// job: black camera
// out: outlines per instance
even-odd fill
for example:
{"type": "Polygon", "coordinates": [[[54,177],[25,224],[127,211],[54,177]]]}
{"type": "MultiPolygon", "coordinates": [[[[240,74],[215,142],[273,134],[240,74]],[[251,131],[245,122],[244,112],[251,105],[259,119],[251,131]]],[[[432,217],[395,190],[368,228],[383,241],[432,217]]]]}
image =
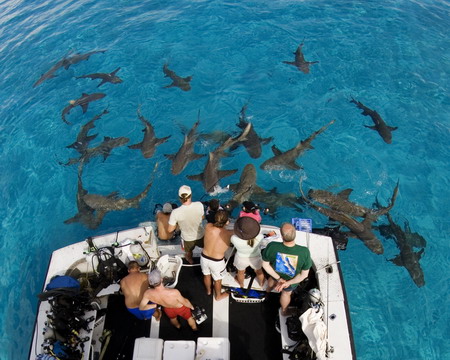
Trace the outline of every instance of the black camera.
{"type": "Polygon", "coordinates": [[[206,312],[204,308],[203,307],[195,306],[194,305],[194,309],[192,311],[192,315],[197,324],[200,324],[206,320],[207,318],[206,312]]]}

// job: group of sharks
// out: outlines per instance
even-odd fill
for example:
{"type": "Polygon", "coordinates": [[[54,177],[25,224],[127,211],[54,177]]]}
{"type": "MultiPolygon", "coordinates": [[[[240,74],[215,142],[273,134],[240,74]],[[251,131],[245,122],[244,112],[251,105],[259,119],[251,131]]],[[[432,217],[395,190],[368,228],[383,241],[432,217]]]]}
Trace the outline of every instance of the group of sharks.
{"type": "MultiPolygon", "coordinates": [[[[279,193],[276,187],[268,191],[257,185],[257,172],[254,164],[249,163],[244,166],[238,183],[230,184],[223,188],[220,183],[222,179],[236,173],[238,169],[224,170],[220,169],[222,158],[229,156],[240,146],[244,147],[251,159],[258,159],[262,154],[262,146],[273,141],[272,137],[260,138],[246,114],[249,104],[245,104],[240,111],[237,125],[239,133],[202,134],[198,132],[200,121],[200,112],[197,120],[189,131],[184,136],[184,140],[176,153],[164,155],[171,161],[171,174],[180,175],[190,162],[207,156],[205,167],[200,174],[186,176],[190,180],[201,181],[206,193],[212,196],[230,190],[233,194],[227,205],[231,211],[245,201],[251,200],[258,203],[263,203],[269,210],[270,216],[275,216],[279,206],[291,207],[301,212],[304,208],[308,207],[337,222],[349,230],[345,232],[339,231],[340,235],[359,238],[374,253],[383,254],[383,245],[374,232],[377,229],[385,238],[394,238],[401,253],[392,262],[406,267],[417,285],[423,287],[424,277],[418,261],[424,250],[415,253],[408,239],[418,239],[407,228],[404,232],[401,227],[394,223],[389,213],[394,205],[398,192],[398,182],[394,190],[389,206],[374,208],[367,208],[350,201],[349,196],[352,190],[348,189],[336,194],[323,190],[310,190],[306,197],[300,185],[300,196],[294,193],[279,193]],[[199,154],[194,151],[195,145],[200,138],[206,139],[215,136],[218,146],[207,154],[199,154]],[[374,226],[381,216],[388,217],[388,225],[374,226]]],[[[105,136],[102,142],[95,146],[89,147],[90,142],[96,138],[98,134],[88,134],[95,126],[95,122],[108,113],[107,109],[83,125],[75,141],[66,147],[76,150],[80,157],[70,159],[62,165],[78,165],[77,214],[64,222],[67,223],[80,222],[89,228],[94,229],[98,227],[108,212],[136,208],[149,193],[158,164],[156,164],[152,177],[141,193],[131,198],[121,198],[116,190],[108,195],[91,194],[83,187],[82,178],[83,167],[94,157],[102,156],[105,161],[114,149],[126,145],[130,140],[125,137],[114,138],[105,136]]],[[[336,121],[332,120],[288,150],[282,151],[273,143],[272,148],[273,156],[262,162],[260,168],[267,171],[278,170],[299,170],[303,168],[297,163],[297,159],[307,151],[313,149],[312,142],[336,121]]],[[[137,115],[144,127],[142,141],[127,148],[140,150],[144,158],[149,159],[153,157],[158,146],[166,142],[172,136],[157,138],[153,127],[138,108],[137,115]]],[[[363,111],[362,115],[371,116],[374,126],[365,126],[377,131],[386,144],[392,144],[392,132],[398,128],[387,125],[378,113],[353,98],[349,101],[363,111]]],[[[59,68],[67,69],[97,53],[103,53],[107,50],[97,50],[82,54],[66,55],[55,64],[34,83],[33,88],[54,77],[59,68]]],[[[81,97],[72,101],[62,110],[61,117],[65,123],[70,124],[66,117],[74,107],[80,106],[84,115],[90,103],[105,98],[105,93],[82,93],[81,97]]],[[[184,91],[190,91],[192,76],[182,77],[169,68],[167,63],[163,65],[163,74],[173,81],[164,88],[176,87],[184,91]]],[[[303,41],[294,53],[294,61],[282,61],[306,74],[310,73],[310,66],[319,61],[306,61],[302,51],[303,41]]],[[[94,73],[75,77],[78,79],[87,78],[94,80],[100,79],[99,87],[106,83],[117,84],[123,82],[117,75],[120,67],[109,73],[94,73]]]]}

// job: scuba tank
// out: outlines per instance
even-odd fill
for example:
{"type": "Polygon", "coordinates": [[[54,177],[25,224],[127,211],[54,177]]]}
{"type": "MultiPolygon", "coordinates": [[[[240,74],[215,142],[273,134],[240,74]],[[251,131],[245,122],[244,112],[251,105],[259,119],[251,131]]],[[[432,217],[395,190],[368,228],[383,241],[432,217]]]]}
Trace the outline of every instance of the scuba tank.
{"type": "Polygon", "coordinates": [[[133,257],[138,264],[138,265],[142,267],[147,265],[149,262],[149,257],[147,253],[140,242],[139,241],[135,241],[130,247],[130,251],[131,251],[133,257]]]}

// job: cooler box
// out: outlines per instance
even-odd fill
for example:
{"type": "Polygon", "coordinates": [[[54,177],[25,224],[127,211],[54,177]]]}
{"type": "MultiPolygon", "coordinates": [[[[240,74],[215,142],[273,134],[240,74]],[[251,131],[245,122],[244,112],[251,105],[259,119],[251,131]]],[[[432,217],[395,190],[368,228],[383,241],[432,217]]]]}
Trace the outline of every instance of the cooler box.
{"type": "Polygon", "coordinates": [[[197,350],[196,354],[199,359],[218,360],[230,360],[230,343],[228,338],[220,337],[199,337],[197,340],[197,350]]]}
{"type": "Polygon", "coordinates": [[[188,341],[181,340],[177,341],[165,341],[164,343],[163,360],[195,360],[195,351],[196,345],[194,341],[188,341]]]}
{"type": "Polygon", "coordinates": [[[133,360],[162,360],[163,350],[163,345],[164,341],[161,339],[148,338],[142,337],[144,338],[138,338],[135,340],[133,354],[133,360]]]}

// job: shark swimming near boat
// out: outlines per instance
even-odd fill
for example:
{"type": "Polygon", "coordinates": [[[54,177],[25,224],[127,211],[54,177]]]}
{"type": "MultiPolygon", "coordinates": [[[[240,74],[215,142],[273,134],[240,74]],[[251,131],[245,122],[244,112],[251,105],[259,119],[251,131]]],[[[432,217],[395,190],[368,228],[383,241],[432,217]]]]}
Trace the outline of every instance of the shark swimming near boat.
{"type": "Polygon", "coordinates": [[[65,147],[68,148],[72,148],[82,154],[86,151],[90,142],[98,136],[98,134],[88,135],[89,131],[95,127],[95,122],[99,119],[105,114],[110,113],[106,108],[102,113],[95,116],[88,122],[82,126],[75,142],[65,147]]]}
{"type": "Polygon", "coordinates": [[[332,209],[324,206],[320,206],[314,203],[304,195],[301,185],[300,184],[300,189],[303,199],[308,206],[322,214],[338,222],[350,230],[348,234],[349,236],[359,238],[370,250],[376,254],[381,254],[385,251],[381,242],[374,233],[372,228],[372,224],[377,221],[380,216],[387,214],[394,205],[398,192],[399,183],[398,182],[395,188],[389,205],[378,209],[369,213],[365,214],[362,221],[358,221],[351,216],[343,212],[332,209]]]}
{"type": "Polygon", "coordinates": [[[285,193],[279,193],[276,187],[268,191],[257,191],[252,194],[252,201],[259,203],[263,203],[265,206],[267,214],[274,218],[275,218],[279,207],[290,207],[295,209],[299,212],[303,212],[301,205],[304,205],[304,202],[302,198],[296,194],[291,192],[285,193]]]}
{"type": "Polygon", "coordinates": [[[108,50],[105,49],[101,50],[97,50],[88,52],[83,54],[77,53],[71,56],[63,58],[63,65],[66,70],[72,65],[74,65],[82,61],[87,60],[93,55],[99,53],[104,53],[108,50]]]}
{"type": "Polygon", "coordinates": [[[425,285],[424,273],[419,262],[424,252],[424,248],[416,252],[414,251],[413,246],[408,239],[408,230],[404,231],[400,226],[395,223],[389,213],[386,214],[389,224],[390,225],[380,225],[378,228],[383,236],[394,239],[400,252],[395,258],[388,260],[396,265],[405,267],[410,275],[415,284],[419,287],[421,287],[425,285]]]}
{"type": "Polygon", "coordinates": [[[304,44],[304,42],[302,42],[294,53],[295,57],[295,59],[292,63],[292,61],[283,61],[283,63],[295,66],[296,68],[306,74],[310,73],[310,65],[315,64],[320,62],[318,61],[314,61],[312,62],[306,61],[302,52],[302,48],[304,44]]]}
{"type": "Polygon", "coordinates": [[[165,157],[172,161],[171,172],[175,175],[180,174],[186,167],[189,162],[200,158],[206,156],[206,154],[198,154],[194,152],[194,146],[199,134],[196,134],[196,130],[200,123],[198,119],[197,121],[187,135],[185,135],[183,143],[177,153],[173,154],[165,154],[165,157]]]}
{"type": "Polygon", "coordinates": [[[192,76],[190,76],[183,78],[179,76],[173,71],[168,68],[168,64],[164,64],[163,67],[163,71],[165,75],[165,77],[168,77],[172,79],[172,83],[168,85],[164,86],[164,88],[177,87],[184,91],[189,91],[191,88],[190,81],[192,80],[192,76]]]}
{"type": "Polygon", "coordinates": [[[325,190],[319,190],[309,189],[308,194],[309,198],[330,208],[334,210],[339,211],[345,213],[350,216],[357,217],[363,217],[367,214],[373,212],[373,210],[349,201],[349,196],[354,189],[346,189],[336,194],[330,192],[325,190]]]}
{"type": "Polygon", "coordinates": [[[373,130],[377,131],[382,138],[386,143],[391,144],[392,142],[392,131],[396,130],[399,127],[394,127],[387,125],[381,117],[376,111],[369,108],[360,102],[352,98],[350,102],[355,104],[359,109],[363,110],[362,115],[371,117],[374,123],[374,126],[363,125],[373,130]]]}
{"type": "Polygon", "coordinates": [[[241,174],[239,182],[234,184],[230,184],[229,187],[234,194],[232,198],[228,203],[228,207],[231,211],[238,206],[244,202],[249,200],[253,193],[258,192],[266,192],[256,184],[257,175],[255,166],[252,164],[247,164],[244,168],[241,174]]]}
{"type": "Polygon", "coordinates": [[[83,198],[88,192],[83,187],[81,173],[82,173],[83,163],[81,163],[78,170],[78,180],[76,202],[78,211],[76,215],[64,221],[65,224],[71,224],[77,222],[81,223],[90,229],[96,229],[102,222],[104,216],[107,212],[97,211],[97,213],[94,209],[87,205],[83,198]]]}
{"type": "MultiPolygon", "coordinates": [[[[231,152],[241,145],[245,147],[248,153],[251,157],[255,159],[260,157],[262,152],[262,148],[261,144],[266,144],[273,140],[273,137],[264,138],[260,138],[257,134],[252,125],[248,134],[245,140],[230,147],[231,152]]],[[[249,104],[245,104],[242,108],[240,112],[238,127],[243,130],[249,123],[246,116],[246,110],[249,104]]]]}
{"type": "Polygon", "coordinates": [[[235,143],[244,141],[250,130],[251,124],[250,122],[240,135],[234,138],[231,135],[225,142],[212,152],[209,153],[208,160],[205,167],[203,172],[196,175],[192,175],[188,176],[188,179],[193,180],[202,181],[204,188],[208,193],[212,193],[216,191],[220,188],[219,181],[223,178],[231,175],[237,172],[237,169],[229,170],[219,170],[220,163],[220,159],[226,155],[225,151],[235,144],[235,143]]]}
{"type": "Polygon", "coordinates": [[[61,115],[63,121],[68,124],[72,124],[70,122],[66,120],[66,115],[69,114],[72,109],[78,106],[82,107],[83,115],[87,110],[90,102],[99,100],[105,97],[107,95],[103,93],[95,93],[91,94],[83,93],[81,97],[75,100],[71,100],[69,101],[69,105],[64,108],[61,115]]]}
{"type": "Polygon", "coordinates": [[[66,166],[75,164],[83,161],[85,164],[89,162],[91,158],[98,156],[103,156],[103,162],[107,159],[111,153],[113,149],[118,147],[123,146],[129,142],[129,138],[124,137],[120,137],[114,138],[105,136],[103,142],[96,146],[92,148],[88,148],[83,152],[79,158],[71,158],[66,164],[60,163],[62,165],[66,165],[66,166]]]}
{"type": "Polygon", "coordinates": [[[295,170],[299,170],[302,168],[296,163],[296,159],[300,156],[307,150],[313,149],[312,142],[317,136],[326,130],[329,126],[335,122],[333,119],[332,121],[318,130],[313,133],[306,139],[301,141],[293,148],[284,152],[280,150],[274,145],[272,149],[274,156],[268,159],[261,164],[260,168],[264,170],[281,170],[286,169],[295,170]]]}
{"type": "Polygon", "coordinates": [[[121,69],[120,67],[110,73],[95,73],[81,76],[77,76],[76,79],[86,78],[90,78],[92,80],[101,79],[102,81],[96,86],[99,87],[108,82],[114,84],[122,83],[124,81],[115,74],[121,69]]]}
{"type": "Polygon", "coordinates": [[[167,136],[163,138],[157,138],[155,135],[154,128],[146,118],[141,114],[140,109],[138,109],[137,113],[139,119],[143,124],[145,128],[142,131],[144,132],[144,136],[143,140],[139,143],[132,145],[127,146],[131,149],[140,149],[145,159],[151,158],[154,154],[157,147],[158,146],[166,142],[172,135],[167,136]]]}
{"type": "Polygon", "coordinates": [[[88,193],[82,197],[83,201],[91,208],[103,214],[112,211],[120,211],[125,210],[131,208],[138,208],[141,202],[148,194],[152,186],[154,178],[158,165],[156,164],[153,171],[151,178],[148,184],[141,193],[131,198],[125,198],[119,197],[117,191],[113,192],[106,196],[98,194],[90,194],[88,193]]]}

